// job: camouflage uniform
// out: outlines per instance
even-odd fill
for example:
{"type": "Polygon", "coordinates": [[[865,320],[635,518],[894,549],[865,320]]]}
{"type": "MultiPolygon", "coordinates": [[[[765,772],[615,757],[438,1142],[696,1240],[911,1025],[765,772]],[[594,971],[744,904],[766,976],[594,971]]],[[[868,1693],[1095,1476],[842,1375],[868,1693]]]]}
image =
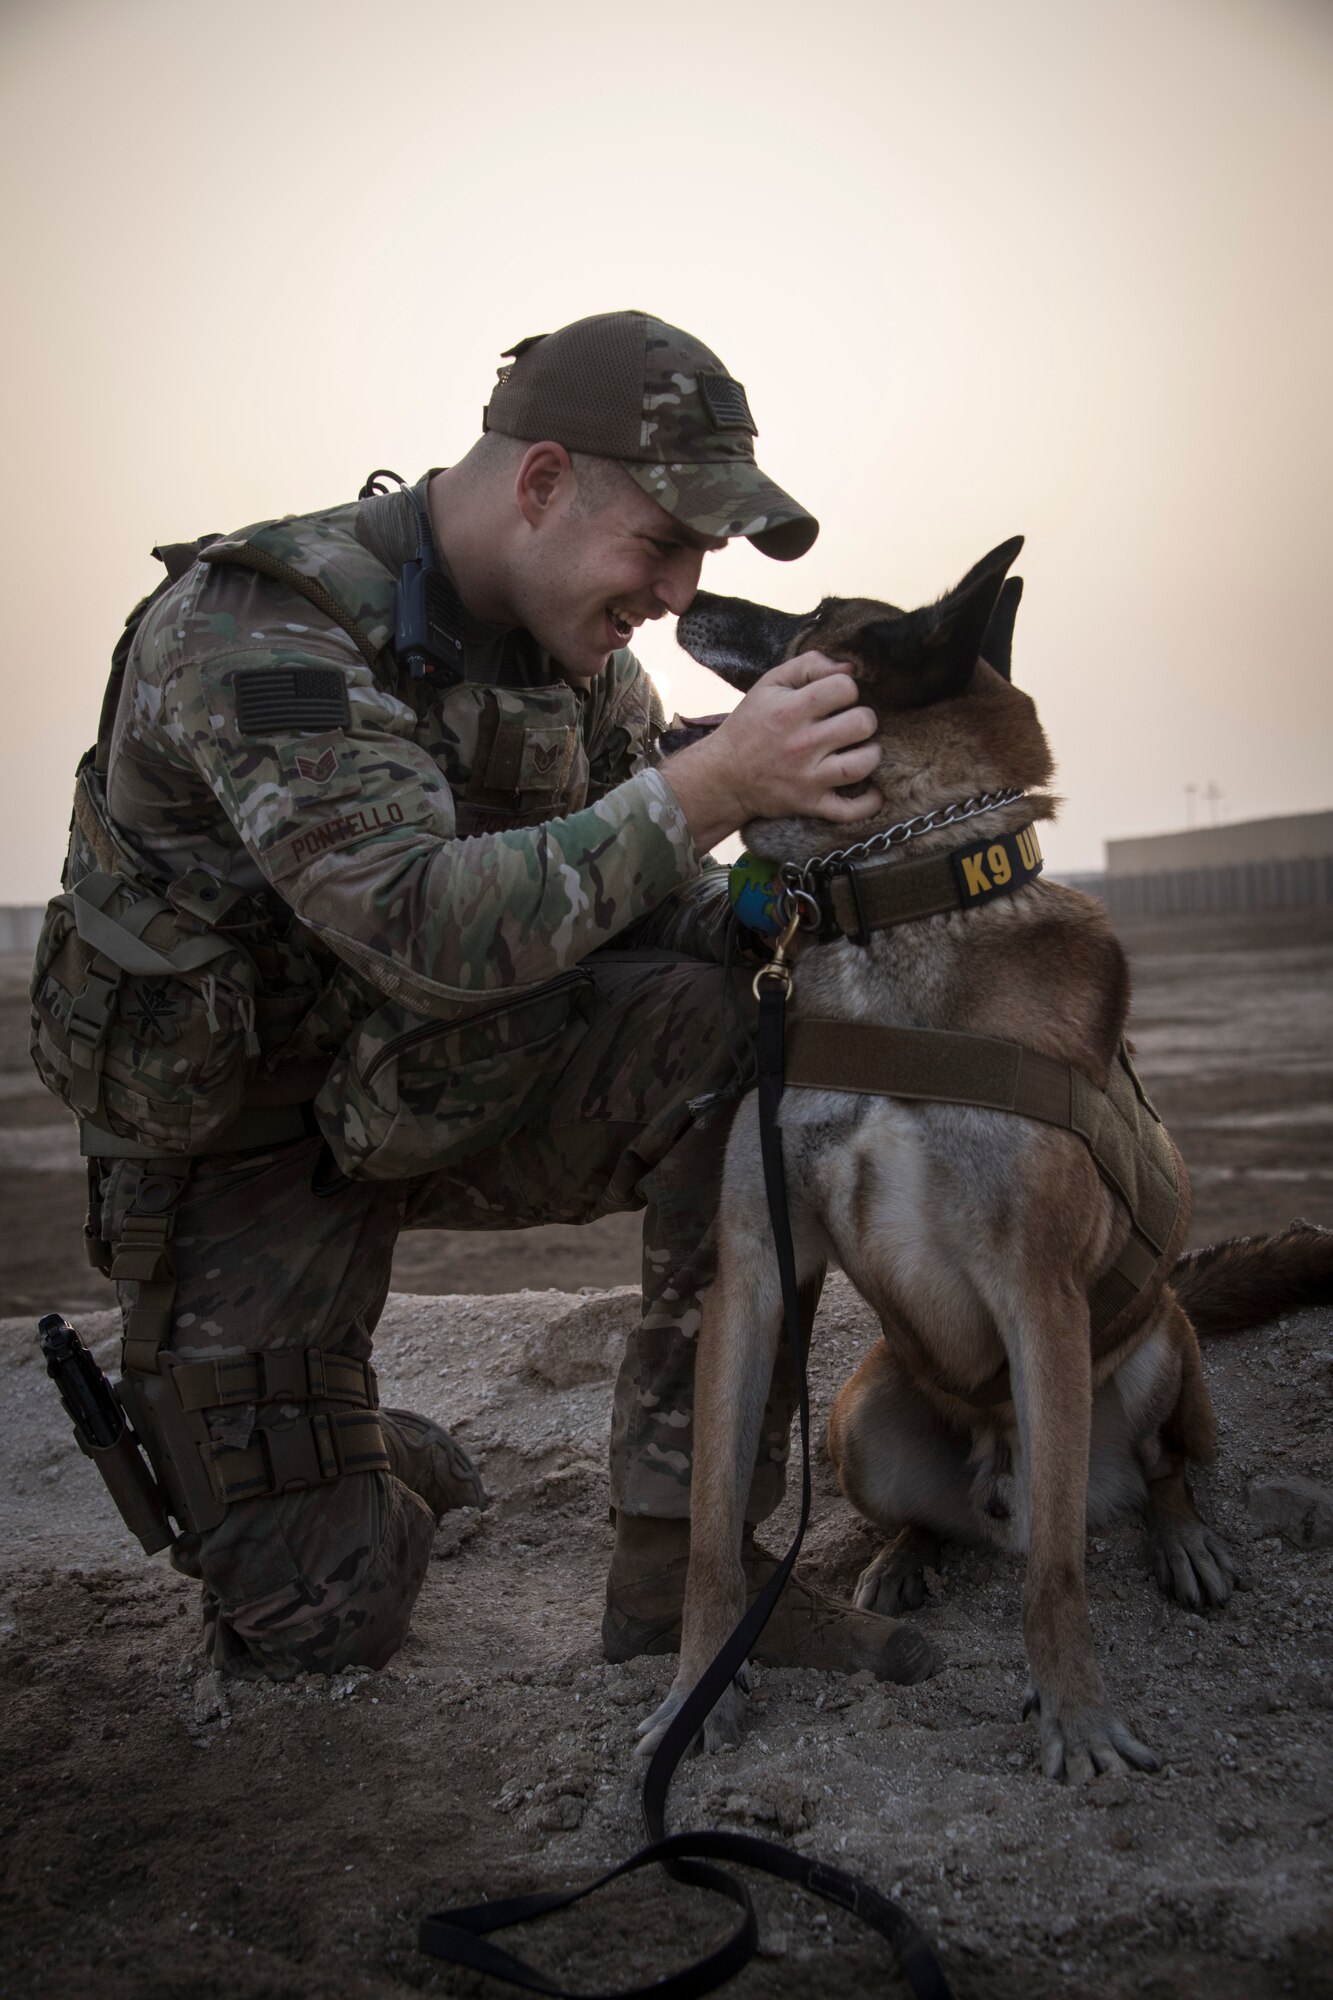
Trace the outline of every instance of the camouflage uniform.
{"type": "MultiPolygon", "coordinates": [[[[713,1213],[722,1146],[747,1056],[747,981],[721,969],[726,877],[702,866],[670,787],[648,761],[658,715],[650,681],[630,652],[616,653],[590,689],[573,688],[523,632],[467,654],[467,679],[447,688],[409,680],[385,653],[408,502],[389,495],[300,520],[262,525],[218,544],[147,611],[130,651],[105,783],[108,820],[151,884],[202,878],[225,886],[262,978],[249,1021],[249,1105],[301,1106],[319,1085],[310,1138],[175,1161],[102,1158],[95,1171],[92,1235],[116,1261],[129,1321],[166,1289],[161,1351],[176,1365],[254,1384],[252,1355],[367,1361],[399,1227],[517,1228],[646,1206],[643,1318],[615,1387],[611,1498],[629,1514],[687,1515],[691,1384],[699,1289],[711,1277],[713,1213]],[[164,1207],[171,1215],[166,1262],[135,1264],[133,1246],[164,1207]],[[282,579],[295,573],[353,614],[355,638],[282,579]]],[[[313,1381],[308,1395],[203,1402],[210,1479],[258,1464],[256,1497],[234,1497],[219,1523],[184,1540],[175,1560],[203,1582],[212,1657],[238,1671],[276,1675],[387,1659],[400,1643],[429,1557],[432,1510],[383,1465],[292,1491],[264,1491],[284,1439],[338,1413],[313,1381]]],[[[118,1021],[137,1024],[135,1062],[170,1078],[172,1014],[141,977],[122,987],[118,1021]]],[[[759,1519],[780,1497],[790,1403],[776,1400],[750,1510],[759,1519]]],[[[76,830],[68,879],[90,878],[100,858],[76,830]]],[[[126,1369],[157,1365],[130,1337],[126,1369]]]]}

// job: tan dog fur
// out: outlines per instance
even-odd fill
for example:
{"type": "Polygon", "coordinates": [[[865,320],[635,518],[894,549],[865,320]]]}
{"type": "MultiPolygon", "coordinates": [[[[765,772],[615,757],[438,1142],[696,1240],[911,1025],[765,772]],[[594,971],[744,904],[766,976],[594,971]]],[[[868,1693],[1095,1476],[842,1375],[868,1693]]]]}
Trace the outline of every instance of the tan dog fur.
{"type": "MultiPolygon", "coordinates": [[[[1088,1288],[1114,1262],[1129,1223],[1077,1137],[1001,1112],[802,1090],[786,1093],[781,1118],[798,1278],[809,1285],[835,1260],[878,1314],[884,1335],[836,1398],[827,1440],[845,1494],[888,1538],[859,1582],[857,1604],[890,1614],[918,1607],[939,1537],[984,1540],[1027,1555],[1022,1618],[1045,1771],[1053,1778],[1158,1764],[1110,1706],[1094,1654],[1084,1579],[1085,1529],[1130,1506],[1145,1509],[1160,1583],[1186,1605],[1223,1604],[1238,1574],[1229,1552],[1195,1512],[1185,1468],[1211,1455],[1215,1431],[1193,1326],[1168,1286],[1146,1292],[1109,1352],[1090,1337],[1088,1288]]],[[[1103,1083],[1125,1026],[1130,988],[1124,956],[1100,904],[1068,888],[1039,879],[1003,900],[875,933],[866,947],[843,941],[805,947],[796,966],[793,1008],[803,1016],[971,1032],[1023,1042],[1103,1083]]],[[[641,1728],[647,1752],[745,1608],[739,1549],[743,1508],[782,1317],[752,1097],[740,1108],[725,1160],[718,1278],[706,1298],[698,1359],[691,1554],[680,1668],[670,1695],[641,1728]]],[[[848,664],[880,719],[882,812],[838,838],[841,846],[937,806],[1018,784],[1029,798],[970,821],[963,837],[981,842],[1053,815],[1050,754],[1032,701],[976,655],[957,689],[936,700],[913,675],[929,668],[932,637],[891,667],[867,642],[901,614],[873,601],[833,600],[785,635],[782,658],[813,647],[848,664]]],[[[768,822],[745,829],[751,852],[800,862],[832,845],[819,823],[768,822]]],[[[732,1687],[703,1731],[710,1750],[737,1738],[743,1697],[732,1687]]],[[[896,852],[909,861],[959,845],[958,829],[927,833],[896,852]]]]}

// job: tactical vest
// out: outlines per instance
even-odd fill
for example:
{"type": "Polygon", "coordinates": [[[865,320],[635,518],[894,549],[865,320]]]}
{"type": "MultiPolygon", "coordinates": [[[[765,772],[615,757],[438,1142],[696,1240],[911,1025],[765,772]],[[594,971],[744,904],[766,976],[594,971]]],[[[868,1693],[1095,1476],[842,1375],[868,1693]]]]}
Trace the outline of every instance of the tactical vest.
{"type": "Polygon", "coordinates": [[[378,677],[418,710],[418,738],[450,781],[460,835],[531,826],[579,810],[588,799],[590,756],[607,695],[598,683],[583,697],[562,680],[528,687],[464,678],[446,687],[401,676],[391,650],[396,568],[416,544],[407,496],[391,493],[317,515],[263,523],[233,535],[155,550],[169,575],[131,614],[114,654],[95,747],[80,764],[63,892],[49,906],[34,969],[31,1054],[44,1081],[80,1117],[84,1152],[92,1156],[192,1156],[276,1143],[322,1129],[344,1174],[395,1179],[425,1172],[509,1135],[531,1114],[542,1083],[541,1055],[576,1024],[590,988],[577,970],[532,993],[442,1019],[384,1000],[305,932],[271,890],[245,896],[198,871],[179,882],[154,881],[107,809],[106,779],[115,720],[134,636],[150,606],[197,561],[250,569],[299,594],[346,632],[378,677]]]}

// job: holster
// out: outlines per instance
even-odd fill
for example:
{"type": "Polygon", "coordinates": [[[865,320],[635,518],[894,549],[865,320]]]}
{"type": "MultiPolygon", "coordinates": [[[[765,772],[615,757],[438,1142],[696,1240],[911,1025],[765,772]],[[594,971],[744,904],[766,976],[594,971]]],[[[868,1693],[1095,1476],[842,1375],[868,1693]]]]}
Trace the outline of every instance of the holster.
{"type": "MultiPolygon", "coordinates": [[[[177,1539],[168,1516],[160,1483],[150,1473],[139,1448],[142,1441],[126,1428],[112,1446],[98,1447],[79,1440],[80,1446],[99,1471],[124,1522],[149,1555],[172,1545],[177,1539]]],[[[124,1385],[116,1385],[117,1401],[130,1413],[121,1390],[124,1385]]],[[[137,1433],[138,1425],[130,1415],[132,1430],[137,1433]]]]}

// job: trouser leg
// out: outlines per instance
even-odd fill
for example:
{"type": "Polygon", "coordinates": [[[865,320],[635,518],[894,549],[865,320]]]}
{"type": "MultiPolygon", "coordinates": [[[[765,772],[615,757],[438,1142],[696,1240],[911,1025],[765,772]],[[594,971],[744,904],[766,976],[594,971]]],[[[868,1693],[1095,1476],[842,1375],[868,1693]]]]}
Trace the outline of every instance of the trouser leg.
{"type": "MultiPolygon", "coordinates": [[[[176,1204],[166,1254],[170,1270],[164,1350],[176,1363],[227,1363],[249,1355],[310,1350],[360,1363],[369,1358],[372,1333],[385,1300],[403,1190],[352,1185],[322,1200],[310,1188],[318,1141],[260,1153],[195,1161],[176,1204]]],[[[218,1525],[184,1538],[172,1556],[178,1567],[202,1581],[207,1652],[216,1665],[255,1677],[286,1678],[303,1671],[329,1672],[351,1664],[382,1665],[402,1642],[427,1565],[435,1522],[430,1507],[388,1470],[347,1473],[314,1487],[232,1502],[218,1525]]],[[[218,1465],[252,1449],[261,1430],[291,1437],[319,1402],[210,1404],[199,1415],[218,1465]]],[[[111,1164],[102,1187],[102,1229],[112,1246],[130,1240],[148,1169],[136,1161],[111,1164]]],[[[131,1336],[146,1285],[132,1279],[118,1285],[131,1336]]],[[[131,1339],[126,1361],[152,1359],[131,1339]]]]}
{"type": "MultiPolygon", "coordinates": [[[[694,1372],[703,1296],[716,1271],[716,1218],[723,1159],[732,1106],[724,1116],[685,1128],[638,1184],[645,1203],[642,1318],[629,1340],[614,1391],[611,1436],[611,1503],[618,1513],[680,1519],[688,1517],[693,1451],[694,1372]]],[[[746,1506],[746,1519],[753,1524],[770,1515],[782,1500],[796,1390],[785,1346],[779,1353],[765,1410],[756,1465],[746,1506]]]]}
{"type": "MultiPolygon", "coordinates": [[[[587,962],[597,994],[592,1019],[535,1118],[508,1142],[412,1185],[403,1226],[507,1229],[549,1222],[581,1223],[615,1211],[645,1209],[642,1319],[630,1338],[615,1389],[611,1438],[611,1499],[619,1512],[675,1518],[687,1517],[693,1446],[693,1376],[702,1293],[714,1274],[716,1211],[723,1155],[734,1109],[749,1080],[751,978],[671,955],[645,952],[600,953],[587,962]]],[[[757,1522],[781,1500],[795,1391],[785,1352],[775,1375],[747,1517],[757,1522]]]]}

